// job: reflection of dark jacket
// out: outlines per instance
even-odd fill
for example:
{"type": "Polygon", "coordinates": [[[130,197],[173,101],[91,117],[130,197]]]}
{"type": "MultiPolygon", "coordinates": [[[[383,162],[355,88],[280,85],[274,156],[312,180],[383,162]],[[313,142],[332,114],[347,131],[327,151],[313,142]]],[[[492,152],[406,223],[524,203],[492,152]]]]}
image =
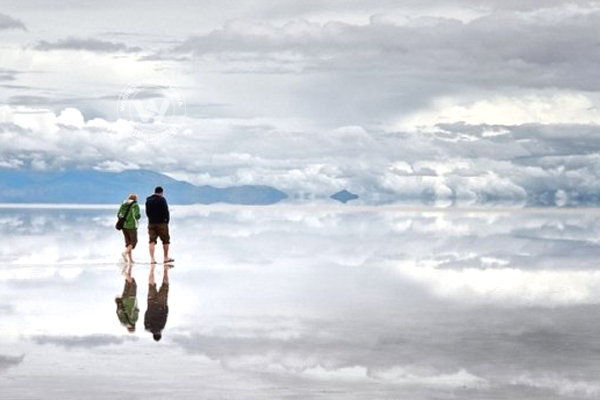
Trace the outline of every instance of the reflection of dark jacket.
{"type": "Polygon", "coordinates": [[[166,199],[162,196],[154,194],[146,198],[145,209],[148,220],[150,224],[159,223],[169,223],[170,219],[170,215],[166,199]]]}
{"type": "Polygon", "coordinates": [[[145,314],[145,319],[144,321],[145,329],[153,333],[160,333],[164,328],[166,324],[168,313],[168,302],[169,284],[165,282],[161,285],[160,290],[157,290],[156,284],[151,283],[148,287],[148,293],[147,310],[145,314]]]}
{"type": "Polygon", "coordinates": [[[148,307],[145,313],[144,324],[146,330],[154,333],[158,333],[162,331],[165,327],[167,321],[168,311],[168,305],[157,302],[148,302],[148,307]]]}

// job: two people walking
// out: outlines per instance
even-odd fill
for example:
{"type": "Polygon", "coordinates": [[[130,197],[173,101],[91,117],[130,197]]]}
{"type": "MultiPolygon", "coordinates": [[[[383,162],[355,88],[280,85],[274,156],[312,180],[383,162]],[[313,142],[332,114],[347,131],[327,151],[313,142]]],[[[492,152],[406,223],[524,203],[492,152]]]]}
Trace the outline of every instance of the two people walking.
{"type": "MultiPolygon", "coordinates": [[[[169,230],[170,214],[167,202],[163,194],[163,187],[157,186],[153,194],[146,199],[145,210],[148,221],[148,226],[150,261],[151,265],[156,263],[155,254],[155,248],[159,237],[163,245],[164,262],[166,264],[174,262],[169,256],[170,237],[169,230]]],[[[141,216],[139,205],[137,203],[138,198],[136,194],[131,194],[128,198],[120,207],[118,213],[119,222],[117,224],[117,230],[121,226],[125,242],[125,251],[121,254],[125,262],[130,263],[134,263],[132,253],[138,243],[137,230],[141,216]]]]}
{"type": "MultiPolygon", "coordinates": [[[[169,230],[170,214],[167,202],[163,194],[163,187],[157,186],[153,194],[146,199],[145,212],[148,219],[148,227],[150,262],[150,273],[149,277],[147,310],[144,316],[144,326],[146,330],[152,333],[154,340],[159,341],[166,323],[168,314],[169,268],[174,259],[169,257],[170,237],[169,230]],[[162,243],[164,258],[164,268],[161,286],[157,289],[155,277],[155,249],[159,237],[162,243]]],[[[122,295],[115,299],[119,321],[130,333],[134,333],[139,311],[137,304],[137,284],[132,275],[133,253],[138,241],[137,229],[141,218],[140,208],[137,202],[138,198],[136,194],[131,194],[121,205],[117,214],[118,220],[116,228],[122,230],[125,242],[125,249],[121,254],[127,264],[124,271],[125,281],[122,295]]]]}

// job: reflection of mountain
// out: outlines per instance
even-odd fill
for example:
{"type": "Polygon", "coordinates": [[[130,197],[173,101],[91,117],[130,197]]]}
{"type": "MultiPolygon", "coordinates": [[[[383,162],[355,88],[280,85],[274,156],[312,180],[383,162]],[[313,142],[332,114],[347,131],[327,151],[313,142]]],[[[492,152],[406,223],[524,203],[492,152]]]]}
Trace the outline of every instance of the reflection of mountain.
{"type": "Polygon", "coordinates": [[[186,182],[177,180],[156,172],[145,170],[130,170],[117,173],[91,170],[78,170],[63,172],[39,172],[33,171],[0,169],[0,202],[29,203],[116,203],[121,201],[130,193],[137,193],[143,199],[152,192],[156,185],[164,186],[169,202],[175,204],[202,204],[219,203],[264,205],[275,203],[286,198],[286,194],[270,186],[250,185],[220,188],[206,185],[196,186],[186,182]]]}
{"type": "Polygon", "coordinates": [[[344,189],[344,190],[338,192],[329,197],[331,197],[331,198],[341,202],[343,203],[347,203],[349,201],[354,200],[359,198],[359,196],[344,189]]]}

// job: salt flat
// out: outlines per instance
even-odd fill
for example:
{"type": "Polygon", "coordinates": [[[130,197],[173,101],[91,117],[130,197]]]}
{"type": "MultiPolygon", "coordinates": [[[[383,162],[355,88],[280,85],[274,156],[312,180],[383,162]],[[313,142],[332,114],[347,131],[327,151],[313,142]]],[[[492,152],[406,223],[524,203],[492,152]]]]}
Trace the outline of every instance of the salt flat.
{"type": "MultiPolygon", "coordinates": [[[[0,399],[143,398],[150,392],[178,399],[197,398],[252,399],[256,398],[409,399],[493,398],[564,399],[597,398],[600,393],[599,368],[596,361],[600,345],[600,272],[598,268],[600,217],[596,209],[439,209],[415,207],[392,208],[319,206],[233,207],[229,206],[173,207],[171,225],[175,266],[170,272],[169,313],[162,340],[156,343],[143,328],[150,266],[141,264],[133,266],[140,315],[133,335],[118,322],[114,300],[123,290],[124,278],[118,260],[122,239],[114,227],[114,207],[57,206],[48,208],[3,206],[0,213],[0,399]]],[[[147,236],[142,225],[135,258],[147,262],[147,236]]],[[[156,267],[159,284],[164,272],[156,267]]]]}

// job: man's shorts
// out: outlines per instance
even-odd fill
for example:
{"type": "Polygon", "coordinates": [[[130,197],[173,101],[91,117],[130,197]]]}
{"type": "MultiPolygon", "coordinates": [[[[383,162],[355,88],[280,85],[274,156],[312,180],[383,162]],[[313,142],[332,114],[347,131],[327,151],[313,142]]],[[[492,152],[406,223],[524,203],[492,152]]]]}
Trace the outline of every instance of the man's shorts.
{"type": "Polygon", "coordinates": [[[137,229],[124,229],[126,228],[122,229],[125,241],[125,245],[126,247],[130,245],[134,248],[135,248],[138,241],[137,234],[137,229]]]}
{"type": "Polygon", "coordinates": [[[149,284],[148,291],[148,302],[158,304],[162,306],[166,306],[168,301],[169,283],[163,283],[158,291],[156,284],[149,284]]]}
{"type": "Polygon", "coordinates": [[[159,238],[163,244],[169,244],[170,242],[169,228],[167,223],[154,223],[148,225],[148,229],[149,241],[151,243],[157,243],[157,238],[159,238]]]}

